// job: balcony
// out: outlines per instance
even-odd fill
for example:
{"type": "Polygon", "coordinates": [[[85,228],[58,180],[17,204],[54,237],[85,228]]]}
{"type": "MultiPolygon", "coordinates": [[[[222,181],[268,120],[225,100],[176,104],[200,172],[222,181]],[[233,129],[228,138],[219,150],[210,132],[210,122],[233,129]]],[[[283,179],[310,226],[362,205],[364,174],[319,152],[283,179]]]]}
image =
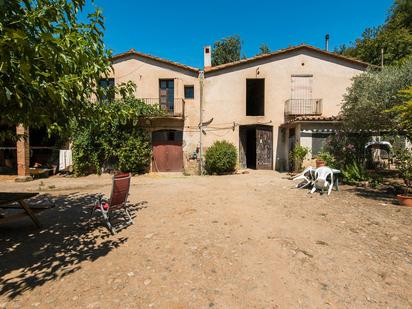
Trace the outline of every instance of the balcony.
{"type": "Polygon", "coordinates": [[[310,115],[322,115],[322,99],[288,99],[285,103],[285,107],[284,112],[287,117],[293,116],[310,115]]]}
{"type": "Polygon", "coordinates": [[[185,103],[184,99],[180,98],[174,98],[173,103],[171,101],[163,103],[164,98],[139,98],[139,100],[141,100],[150,105],[155,105],[159,106],[159,108],[165,112],[165,117],[184,117],[184,107],[185,103]]]}

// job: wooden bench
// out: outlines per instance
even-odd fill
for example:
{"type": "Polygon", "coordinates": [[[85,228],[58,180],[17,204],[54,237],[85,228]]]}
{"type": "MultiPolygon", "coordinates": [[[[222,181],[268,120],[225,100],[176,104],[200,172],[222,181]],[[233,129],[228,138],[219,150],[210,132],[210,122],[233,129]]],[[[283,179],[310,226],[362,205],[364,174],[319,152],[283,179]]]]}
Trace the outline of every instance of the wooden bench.
{"type": "Polygon", "coordinates": [[[54,204],[48,205],[42,205],[30,206],[25,200],[33,197],[38,195],[38,192],[24,193],[26,192],[0,192],[0,209],[20,209],[24,210],[24,212],[13,214],[7,216],[1,215],[0,218],[0,223],[6,223],[25,216],[29,216],[35,225],[39,228],[42,226],[35,214],[46,209],[54,207],[54,204]],[[18,203],[18,205],[13,205],[13,203],[18,203]]]}

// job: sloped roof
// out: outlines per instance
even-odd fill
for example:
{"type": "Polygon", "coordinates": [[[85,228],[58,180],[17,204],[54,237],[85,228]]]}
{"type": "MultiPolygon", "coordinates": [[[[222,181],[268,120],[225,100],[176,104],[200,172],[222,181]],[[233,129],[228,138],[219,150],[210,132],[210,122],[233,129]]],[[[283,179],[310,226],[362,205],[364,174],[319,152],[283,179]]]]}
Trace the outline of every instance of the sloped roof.
{"type": "Polygon", "coordinates": [[[286,48],[271,52],[272,53],[263,54],[233,62],[215,66],[205,68],[206,73],[210,72],[214,72],[220,70],[244,64],[253,62],[258,60],[265,59],[278,55],[286,54],[294,51],[306,49],[341,60],[351,63],[359,65],[365,68],[372,66],[371,64],[352,58],[328,51],[311,46],[311,45],[302,44],[300,45],[286,48]]]}
{"type": "Polygon", "coordinates": [[[128,51],[123,53],[117,54],[111,57],[111,61],[117,60],[128,57],[132,56],[136,56],[141,57],[160,62],[166,64],[174,66],[179,68],[182,69],[194,72],[199,72],[199,69],[175,62],[161,58],[147,54],[142,53],[137,51],[133,49],[131,49],[128,51]]]}

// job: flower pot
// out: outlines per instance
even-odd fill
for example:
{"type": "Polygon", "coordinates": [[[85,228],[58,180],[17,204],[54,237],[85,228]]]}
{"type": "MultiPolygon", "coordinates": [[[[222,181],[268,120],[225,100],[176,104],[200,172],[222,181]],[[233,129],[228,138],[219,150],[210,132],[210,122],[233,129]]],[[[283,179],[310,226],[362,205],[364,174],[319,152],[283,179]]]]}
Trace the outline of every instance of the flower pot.
{"type": "Polygon", "coordinates": [[[404,206],[412,207],[412,196],[407,195],[403,195],[399,194],[397,195],[396,196],[396,197],[400,204],[404,206]]]}
{"type": "Polygon", "coordinates": [[[316,166],[317,168],[320,167],[327,165],[326,164],[324,160],[321,160],[317,159],[316,162],[316,166]]]}

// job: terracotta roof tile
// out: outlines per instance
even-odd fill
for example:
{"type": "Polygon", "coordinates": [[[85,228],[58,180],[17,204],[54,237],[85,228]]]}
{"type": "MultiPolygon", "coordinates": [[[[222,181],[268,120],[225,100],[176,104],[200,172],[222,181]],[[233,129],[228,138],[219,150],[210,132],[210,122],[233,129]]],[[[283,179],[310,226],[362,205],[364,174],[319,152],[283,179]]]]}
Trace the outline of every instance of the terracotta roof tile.
{"type": "Polygon", "coordinates": [[[255,61],[272,57],[276,55],[279,55],[302,49],[310,50],[342,60],[357,64],[366,68],[373,65],[368,63],[352,58],[335,53],[324,50],[305,44],[300,45],[291,47],[283,49],[278,50],[267,54],[257,55],[256,56],[229,63],[211,67],[204,68],[206,73],[220,70],[239,65],[255,61]]]}
{"type": "Polygon", "coordinates": [[[287,122],[289,123],[296,122],[311,121],[315,122],[328,121],[340,121],[343,119],[339,116],[298,116],[287,122]]]}
{"type": "Polygon", "coordinates": [[[149,59],[163,63],[178,67],[182,69],[187,70],[194,72],[199,72],[199,69],[175,62],[161,58],[147,54],[142,53],[134,50],[134,49],[129,50],[129,51],[115,55],[111,57],[111,61],[120,59],[131,56],[136,56],[145,58],[149,59]]]}

